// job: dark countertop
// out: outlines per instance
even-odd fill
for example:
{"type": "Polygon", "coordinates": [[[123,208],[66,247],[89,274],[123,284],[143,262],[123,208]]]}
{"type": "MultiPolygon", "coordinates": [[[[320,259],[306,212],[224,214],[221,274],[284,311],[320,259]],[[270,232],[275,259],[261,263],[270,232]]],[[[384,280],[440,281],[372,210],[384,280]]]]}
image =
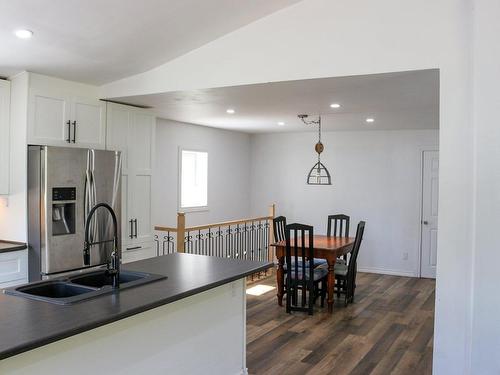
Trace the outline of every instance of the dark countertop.
{"type": "Polygon", "coordinates": [[[0,253],[7,252],[22,250],[26,249],[27,247],[26,243],[17,242],[0,240],[0,253]]]}
{"type": "Polygon", "coordinates": [[[59,305],[0,293],[0,360],[100,326],[155,308],[245,277],[253,273],[270,268],[273,263],[230,259],[188,254],[171,254],[126,264],[121,269],[168,275],[167,279],[161,280],[83,301],[70,305],[59,305]]]}

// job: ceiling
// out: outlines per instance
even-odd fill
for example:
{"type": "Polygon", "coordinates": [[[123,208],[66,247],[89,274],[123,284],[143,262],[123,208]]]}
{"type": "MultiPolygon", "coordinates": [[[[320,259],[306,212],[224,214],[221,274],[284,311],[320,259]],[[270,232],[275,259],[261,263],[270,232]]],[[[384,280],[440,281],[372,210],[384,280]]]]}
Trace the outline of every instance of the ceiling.
{"type": "Polygon", "coordinates": [[[295,0],[253,0],[249,1],[221,0],[201,1],[197,0],[0,0],[0,76],[8,77],[24,70],[97,85],[106,83],[149,70],[265,16],[299,1],[295,0]],[[29,40],[18,40],[12,33],[17,29],[30,29],[35,35],[29,40]]]}
{"type": "Polygon", "coordinates": [[[121,98],[116,100],[128,103],[153,107],[160,117],[184,122],[252,133],[291,131],[317,131],[316,127],[304,125],[297,117],[298,114],[322,115],[322,125],[324,130],[367,130],[437,129],[439,125],[439,70],[426,70],[355,76],[291,81],[188,91],[163,93],[121,98]],[[338,103],[342,106],[337,109],[330,108],[331,103],[338,103]],[[228,108],[235,109],[234,115],[225,113],[228,108]],[[369,124],[365,120],[370,116],[375,121],[369,124]],[[277,124],[284,121],[283,127],[277,124]]]}

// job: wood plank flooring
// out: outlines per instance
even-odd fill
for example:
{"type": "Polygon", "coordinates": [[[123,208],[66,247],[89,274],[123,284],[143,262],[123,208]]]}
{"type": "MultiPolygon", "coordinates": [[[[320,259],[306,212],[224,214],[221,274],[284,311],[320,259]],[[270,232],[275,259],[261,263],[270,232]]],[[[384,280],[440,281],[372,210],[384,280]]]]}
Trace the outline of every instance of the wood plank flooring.
{"type": "MultiPolygon", "coordinates": [[[[277,306],[276,289],[261,296],[247,296],[247,366],[250,374],[336,374],[363,375],[414,374],[423,375],[432,373],[433,319],[434,315],[435,281],[430,279],[422,279],[363,273],[358,273],[355,302],[345,309],[340,300],[336,302],[333,315],[326,314],[326,308],[320,308],[318,302],[312,317],[304,313],[295,312],[290,315],[286,313],[284,307],[277,306]]],[[[259,283],[275,286],[275,277],[269,277],[259,283]]]]}

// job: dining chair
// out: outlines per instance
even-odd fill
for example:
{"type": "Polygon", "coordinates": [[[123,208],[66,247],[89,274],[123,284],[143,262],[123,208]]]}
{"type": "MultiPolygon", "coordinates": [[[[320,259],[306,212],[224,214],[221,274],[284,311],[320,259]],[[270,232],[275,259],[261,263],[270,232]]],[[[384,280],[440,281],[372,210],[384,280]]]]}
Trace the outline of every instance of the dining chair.
{"type": "MultiPolygon", "coordinates": [[[[285,230],[287,221],[285,216],[279,216],[273,219],[273,225],[274,241],[277,242],[284,241],[285,239],[285,230]]],[[[317,267],[321,265],[326,264],[326,260],[317,258],[315,258],[314,261],[314,267],[317,267]]],[[[303,261],[301,260],[303,259],[299,258],[299,262],[303,261]]],[[[306,267],[308,267],[308,263],[306,263],[306,267]]],[[[284,267],[286,271],[286,263],[284,267]]],[[[294,261],[293,259],[292,264],[294,261]]]]}
{"type": "Polygon", "coordinates": [[[291,314],[291,311],[301,311],[308,312],[309,316],[313,314],[313,305],[319,295],[321,298],[321,305],[323,308],[326,291],[326,279],[329,271],[323,267],[317,268],[314,267],[313,226],[295,223],[287,225],[285,234],[286,238],[285,258],[286,272],[285,289],[286,287],[286,312],[291,314]],[[301,293],[299,302],[299,290],[301,293]]]}
{"type": "Polygon", "coordinates": [[[345,298],[344,303],[345,307],[354,300],[354,294],[356,286],[357,260],[365,228],[365,221],[360,221],[357,227],[356,235],[351,255],[347,264],[336,264],[335,269],[336,289],[337,295],[344,294],[345,298]]]}

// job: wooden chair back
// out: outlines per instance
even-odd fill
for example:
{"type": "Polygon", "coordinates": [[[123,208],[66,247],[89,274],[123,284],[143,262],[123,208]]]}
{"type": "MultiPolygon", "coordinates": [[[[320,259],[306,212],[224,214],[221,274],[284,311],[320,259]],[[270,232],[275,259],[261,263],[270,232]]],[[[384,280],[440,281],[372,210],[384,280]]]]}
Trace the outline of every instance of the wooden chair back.
{"type": "Polygon", "coordinates": [[[334,215],[329,215],[328,218],[327,232],[327,236],[349,237],[349,233],[350,217],[344,214],[336,214],[334,215]]]}
{"type": "Polygon", "coordinates": [[[286,217],[282,216],[279,216],[273,219],[273,226],[274,240],[275,242],[279,242],[285,240],[286,236],[285,237],[286,223],[286,217]]]}
{"type": "Polygon", "coordinates": [[[288,313],[292,310],[302,311],[306,311],[312,314],[314,299],[314,265],[313,226],[295,223],[287,225],[285,233],[286,243],[285,259],[287,276],[286,279],[286,294],[287,292],[286,307],[288,313]],[[298,290],[301,289],[300,305],[297,300],[298,290]]]}

